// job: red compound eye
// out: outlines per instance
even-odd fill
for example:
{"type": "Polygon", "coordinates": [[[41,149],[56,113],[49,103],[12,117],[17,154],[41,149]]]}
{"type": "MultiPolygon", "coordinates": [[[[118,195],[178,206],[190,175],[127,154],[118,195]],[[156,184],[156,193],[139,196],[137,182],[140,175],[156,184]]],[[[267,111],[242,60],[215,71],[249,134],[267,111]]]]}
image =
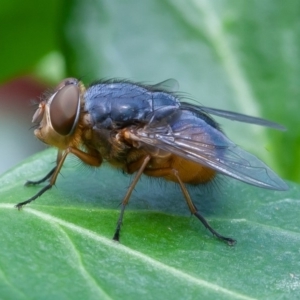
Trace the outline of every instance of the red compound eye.
{"type": "Polygon", "coordinates": [[[54,96],[51,102],[50,107],[50,119],[53,127],[56,132],[64,136],[68,135],[72,133],[78,121],[80,104],[80,96],[79,89],[77,85],[78,81],[75,79],[71,78],[69,79],[65,79],[58,87],[58,91],[54,96]]]}

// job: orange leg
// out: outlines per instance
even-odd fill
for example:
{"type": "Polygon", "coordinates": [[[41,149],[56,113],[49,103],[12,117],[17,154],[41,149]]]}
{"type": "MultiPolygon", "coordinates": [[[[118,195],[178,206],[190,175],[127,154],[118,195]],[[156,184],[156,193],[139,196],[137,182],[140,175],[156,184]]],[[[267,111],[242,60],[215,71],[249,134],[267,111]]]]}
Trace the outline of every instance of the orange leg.
{"type": "Polygon", "coordinates": [[[214,235],[220,239],[227,242],[229,245],[233,245],[236,241],[234,239],[222,236],[222,235],[215,231],[197,209],[192,200],[185,186],[176,169],[168,168],[164,168],[160,169],[156,169],[150,170],[148,169],[144,171],[145,174],[150,176],[161,177],[169,178],[171,179],[179,184],[187,204],[191,213],[196,216],[209,231],[214,235]],[[172,175],[174,176],[169,176],[172,175]]]}
{"type": "Polygon", "coordinates": [[[231,238],[223,236],[213,229],[207,221],[199,212],[193,202],[188,192],[188,191],[180,178],[177,171],[173,169],[172,171],[174,175],[175,175],[177,179],[181,189],[186,201],[189,208],[192,214],[196,216],[209,231],[218,238],[226,242],[230,245],[234,245],[236,242],[237,241],[231,238]]]}
{"type": "Polygon", "coordinates": [[[40,184],[40,183],[44,182],[52,176],[56,169],[58,164],[61,159],[63,152],[64,151],[59,150],[57,154],[56,163],[56,165],[46,176],[39,180],[33,181],[29,180],[28,179],[24,185],[27,186],[40,184]]]}
{"type": "Polygon", "coordinates": [[[51,170],[45,177],[40,180],[36,181],[27,181],[25,185],[37,184],[43,182],[49,178],[50,178],[50,183],[39,191],[39,192],[32,197],[25,201],[21,202],[16,205],[17,208],[20,209],[25,205],[33,201],[42,195],[43,193],[52,188],[52,187],[55,183],[58,175],[68,154],[71,153],[78,157],[81,160],[85,163],[92,166],[100,166],[102,162],[102,158],[98,155],[98,156],[92,154],[86,153],[78,149],[70,147],[68,147],[63,153],[60,149],[58,152],[57,157],[56,167],[51,170]]]}
{"type": "Polygon", "coordinates": [[[128,203],[133,190],[135,187],[148,163],[150,159],[150,156],[146,156],[143,162],[134,179],[130,185],[124,198],[123,198],[121,211],[120,214],[117,224],[116,230],[114,235],[112,240],[119,241],[120,236],[120,232],[123,218],[125,209],[128,203]]]}
{"type": "Polygon", "coordinates": [[[145,156],[143,156],[133,162],[129,164],[127,164],[126,169],[126,173],[131,174],[135,173],[136,172],[140,169],[143,164],[145,160],[145,156]]]}

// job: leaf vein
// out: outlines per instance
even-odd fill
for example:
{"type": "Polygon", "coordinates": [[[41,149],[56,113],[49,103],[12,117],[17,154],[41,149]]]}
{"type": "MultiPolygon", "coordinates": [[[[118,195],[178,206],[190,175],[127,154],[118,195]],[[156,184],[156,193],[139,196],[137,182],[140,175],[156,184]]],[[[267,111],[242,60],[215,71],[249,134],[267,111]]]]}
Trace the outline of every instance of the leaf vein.
{"type": "MultiPolygon", "coordinates": [[[[254,298],[250,297],[234,291],[227,289],[194,276],[167,265],[148,256],[135,250],[129,248],[123,245],[117,243],[94,232],[58,218],[37,210],[29,208],[24,208],[24,212],[32,214],[38,217],[47,222],[54,223],[69,229],[83,236],[91,239],[101,243],[106,246],[115,249],[128,255],[134,257],[156,269],[163,271],[175,277],[193,284],[218,292],[220,292],[229,296],[232,298],[249,300],[254,298]]],[[[0,204],[0,208],[13,209],[13,205],[6,203],[0,204]]]]}
{"type": "Polygon", "coordinates": [[[84,265],[80,254],[77,250],[75,245],[70,237],[67,233],[62,227],[57,224],[55,224],[63,234],[65,239],[68,243],[70,245],[70,249],[74,255],[76,260],[77,260],[77,265],[79,269],[79,271],[88,284],[92,282],[94,289],[97,293],[100,298],[98,299],[112,299],[99,285],[95,279],[87,270],[84,265]]]}

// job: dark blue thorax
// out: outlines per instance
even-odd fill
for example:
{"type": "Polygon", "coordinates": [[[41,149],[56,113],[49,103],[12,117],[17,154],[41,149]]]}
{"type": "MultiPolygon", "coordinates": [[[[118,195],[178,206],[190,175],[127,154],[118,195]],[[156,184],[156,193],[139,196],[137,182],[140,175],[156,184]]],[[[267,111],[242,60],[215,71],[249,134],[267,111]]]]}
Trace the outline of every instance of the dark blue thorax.
{"type": "Polygon", "coordinates": [[[148,122],[154,114],[159,117],[161,111],[163,112],[166,107],[177,108],[180,106],[179,102],[175,96],[169,93],[163,91],[151,89],[151,86],[142,86],[126,82],[100,82],[90,86],[85,93],[85,109],[91,116],[95,126],[98,128],[105,128],[110,129],[125,126],[139,122],[144,123],[148,122]]]}

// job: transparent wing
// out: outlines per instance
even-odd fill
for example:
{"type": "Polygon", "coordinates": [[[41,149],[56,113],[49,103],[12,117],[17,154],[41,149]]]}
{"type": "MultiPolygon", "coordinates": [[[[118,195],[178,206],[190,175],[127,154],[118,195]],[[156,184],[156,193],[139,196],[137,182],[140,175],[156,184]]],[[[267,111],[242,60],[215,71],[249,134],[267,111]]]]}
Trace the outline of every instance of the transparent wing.
{"type": "Polygon", "coordinates": [[[166,80],[151,86],[154,90],[162,90],[168,92],[177,92],[179,88],[179,84],[177,80],[172,78],[166,80]]]}
{"type": "Polygon", "coordinates": [[[283,126],[277,123],[260,118],[250,116],[238,113],[225,110],[218,109],[206,107],[204,106],[199,106],[184,102],[181,102],[182,106],[183,109],[187,109],[196,111],[201,112],[207,113],[221,117],[236,121],[254,124],[262,126],[264,126],[283,131],[287,129],[283,126]]]}
{"type": "Polygon", "coordinates": [[[284,190],[288,189],[287,185],[266,165],[255,156],[240,148],[226,137],[221,131],[207,123],[204,119],[187,111],[183,111],[179,118],[171,124],[157,124],[154,126],[146,126],[131,130],[132,137],[135,141],[139,141],[140,146],[146,149],[148,145],[152,147],[156,147],[213,169],[221,173],[253,185],[265,188],[277,190],[284,190]]]}

